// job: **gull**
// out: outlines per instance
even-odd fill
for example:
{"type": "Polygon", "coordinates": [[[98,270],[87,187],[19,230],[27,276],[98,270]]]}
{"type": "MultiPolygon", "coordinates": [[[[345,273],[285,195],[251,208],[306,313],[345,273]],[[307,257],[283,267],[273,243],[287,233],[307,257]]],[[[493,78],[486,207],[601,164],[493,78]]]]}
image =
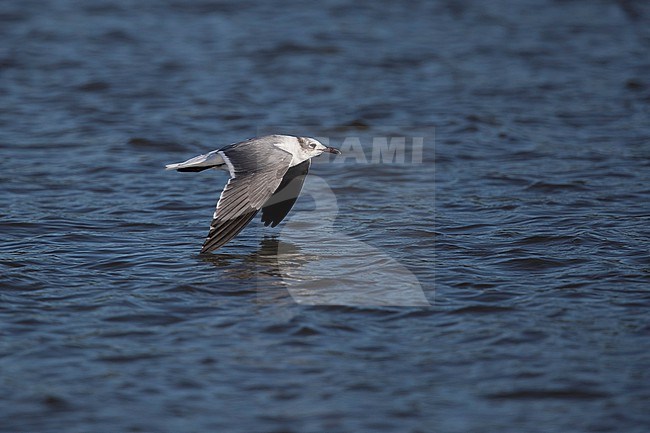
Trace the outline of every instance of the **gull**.
{"type": "Polygon", "coordinates": [[[258,212],[262,210],[261,221],[267,226],[275,227],[285,218],[297,199],[311,164],[311,158],[318,156],[325,152],[340,154],[340,150],[324,145],[314,138],[283,135],[268,135],[232,144],[188,160],[184,162],[165,165],[166,170],[176,170],[180,172],[197,172],[209,169],[223,169],[229,172],[230,177],[219,198],[213,216],[208,235],[201,249],[201,253],[213,251],[226,244],[245,228],[258,212]]]}

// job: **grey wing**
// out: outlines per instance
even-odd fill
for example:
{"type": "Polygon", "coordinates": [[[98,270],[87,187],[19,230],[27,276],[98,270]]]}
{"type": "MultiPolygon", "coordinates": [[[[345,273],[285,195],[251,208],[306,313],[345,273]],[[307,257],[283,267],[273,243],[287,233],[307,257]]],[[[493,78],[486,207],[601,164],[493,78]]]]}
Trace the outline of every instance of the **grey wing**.
{"type": "Polygon", "coordinates": [[[229,167],[231,176],[219,199],[210,227],[210,231],[202,247],[202,253],[214,250],[224,245],[238,234],[244,228],[263,206],[279,186],[291,160],[291,154],[275,148],[250,148],[249,142],[243,142],[239,148],[235,145],[225,148],[220,152],[229,167]]]}
{"type": "Polygon", "coordinates": [[[277,189],[263,206],[261,219],[265,226],[271,225],[273,228],[284,219],[295,203],[302,188],[306,176],[310,167],[311,160],[309,159],[288,169],[277,189]]]}

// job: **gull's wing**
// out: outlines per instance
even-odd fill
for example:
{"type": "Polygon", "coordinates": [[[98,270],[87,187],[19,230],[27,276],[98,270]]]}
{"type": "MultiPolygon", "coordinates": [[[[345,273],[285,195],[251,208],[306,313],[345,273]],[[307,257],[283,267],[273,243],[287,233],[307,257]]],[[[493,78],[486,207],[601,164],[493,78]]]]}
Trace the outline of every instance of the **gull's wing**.
{"type": "Polygon", "coordinates": [[[262,207],[262,215],[261,220],[265,226],[271,225],[273,228],[284,219],[295,203],[304,183],[304,181],[310,167],[311,160],[309,159],[288,169],[278,187],[273,194],[262,207]]]}
{"type": "Polygon", "coordinates": [[[289,167],[292,155],[285,151],[274,146],[272,142],[266,143],[270,139],[266,138],[251,140],[224,147],[218,152],[228,167],[231,177],[221,194],[214,213],[208,236],[203,245],[201,252],[208,252],[216,249],[224,245],[234,237],[244,228],[278,188],[289,167]]]}

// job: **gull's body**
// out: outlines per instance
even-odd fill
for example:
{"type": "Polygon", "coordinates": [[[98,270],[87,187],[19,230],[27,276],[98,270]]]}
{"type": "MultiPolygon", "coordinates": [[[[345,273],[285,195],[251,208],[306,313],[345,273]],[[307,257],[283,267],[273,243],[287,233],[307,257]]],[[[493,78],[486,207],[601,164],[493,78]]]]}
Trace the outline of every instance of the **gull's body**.
{"type": "Polygon", "coordinates": [[[340,154],[338,150],[324,145],[312,138],[277,135],[270,135],[232,144],[205,154],[197,156],[181,163],[167,165],[165,169],[192,172],[215,168],[227,170],[231,176],[220,196],[213,217],[208,236],[203,245],[201,252],[208,252],[221,247],[237,235],[261,209],[264,224],[274,227],[285,218],[298,197],[311,163],[311,158],[326,152],[340,154]]]}

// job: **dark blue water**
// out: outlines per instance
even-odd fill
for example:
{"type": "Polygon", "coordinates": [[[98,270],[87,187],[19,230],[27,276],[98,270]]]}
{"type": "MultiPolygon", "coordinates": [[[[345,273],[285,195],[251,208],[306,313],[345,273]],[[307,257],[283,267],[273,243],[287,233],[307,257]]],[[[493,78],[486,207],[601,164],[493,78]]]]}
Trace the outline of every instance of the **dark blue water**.
{"type": "Polygon", "coordinates": [[[623,1],[399,2],[106,1],[2,1],[0,12],[0,430],[8,432],[486,432],[560,431],[645,432],[650,428],[650,327],[647,320],[650,303],[650,10],[644,3],[623,1]],[[273,230],[255,222],[215,255],[198,255],[225,173],[165,173],[162,166],[268,131],[315,136],[347,150],[341,158],[317,161],[289,221],[273,230]],[[399,142],[380,159],[377,151],[389,136],[404,140],[403,155],[399,142]]]}

